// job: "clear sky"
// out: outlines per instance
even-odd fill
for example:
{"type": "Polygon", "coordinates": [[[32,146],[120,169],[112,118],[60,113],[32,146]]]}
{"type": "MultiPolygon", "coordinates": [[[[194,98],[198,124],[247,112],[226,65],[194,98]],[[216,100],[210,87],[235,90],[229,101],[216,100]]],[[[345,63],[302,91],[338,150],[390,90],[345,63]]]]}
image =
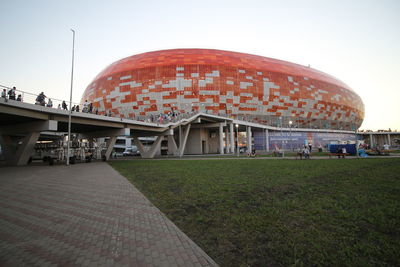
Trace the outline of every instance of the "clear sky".
{"type": "Polygon", "coordinates": [[[361,129],[400,129],[400,1],[396,0],[303,0],[259,0],[224,1],[212,0],[163,0],[125,0],[102,1],[78,0],[25,0],[0,0],[0,84],[35,93],[43,91],[50,97],[68,100],[70,87],[72,35],[70,28],[76,29],[75,67],[73,101],[78,102],[86,87],[102,69],[118,59],[143,52],[175,48],[209,48],[248,53],[285,60],[311,67],[330,74],[345,82],[362,97],[366,110],[365,119],[361,129]]]}

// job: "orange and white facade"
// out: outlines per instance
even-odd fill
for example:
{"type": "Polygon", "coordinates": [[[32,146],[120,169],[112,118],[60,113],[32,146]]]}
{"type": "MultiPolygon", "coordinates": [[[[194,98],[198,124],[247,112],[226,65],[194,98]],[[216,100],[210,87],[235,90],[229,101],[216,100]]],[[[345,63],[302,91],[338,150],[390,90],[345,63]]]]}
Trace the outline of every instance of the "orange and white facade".
{"type": "Polygon", "coordinates": [[[113,63],[101,72],[86,89],[80,102],[90,101],[101,114],[110,111],[115,115],[123,118],[144,119],[153,115],[166,114],[173,112],[183,113],[200,112],[240,119],[273,126],[286,126],[291,120],[294,127],[305,128],[354,130],[360,127],[364,117],[364,106],[362,100],[354,91],[341,81],[327,74],[308,67],[270,58],[241,53],[207,49],[175,49],[144,53],[125,58],[113,63]]]}

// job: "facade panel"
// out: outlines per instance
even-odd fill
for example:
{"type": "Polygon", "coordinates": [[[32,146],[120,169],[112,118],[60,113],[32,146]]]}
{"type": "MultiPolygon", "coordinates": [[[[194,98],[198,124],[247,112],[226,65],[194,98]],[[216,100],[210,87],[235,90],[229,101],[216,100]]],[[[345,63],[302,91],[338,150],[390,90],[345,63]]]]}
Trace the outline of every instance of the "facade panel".
{"type": "Polygon", "coordinates": [[[303,66],[279,60],[241,53],[204,49],[176,49],[146,53],[126,58],[112,64],[99,74],[87,88],[81,101],[89,100],[97,108],[100,114],[111,111],[116,116],[145,120],[161,114],[176,114],[200,112],[231,117],[269,125],[287,127],[292,120],[293,127],[305,128],[356,130],[361,125],[364,115],[364,106],[359,96],[344,83],[325,73],[303,66]]]}

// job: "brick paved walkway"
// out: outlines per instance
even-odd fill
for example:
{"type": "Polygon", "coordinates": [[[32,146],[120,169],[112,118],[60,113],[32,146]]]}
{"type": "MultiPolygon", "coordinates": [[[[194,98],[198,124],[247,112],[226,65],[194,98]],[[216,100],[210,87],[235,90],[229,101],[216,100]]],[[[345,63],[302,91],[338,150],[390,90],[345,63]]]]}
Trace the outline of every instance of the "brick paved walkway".
{"type": "Polygon", "coordinates": [[[107,164],[99,163],[81,164],[66,166],[37,166],[0,168],[0,266],[77,266],[216,266],[215,262],[209,257],[155,207],[133,186],[107,164]]]}

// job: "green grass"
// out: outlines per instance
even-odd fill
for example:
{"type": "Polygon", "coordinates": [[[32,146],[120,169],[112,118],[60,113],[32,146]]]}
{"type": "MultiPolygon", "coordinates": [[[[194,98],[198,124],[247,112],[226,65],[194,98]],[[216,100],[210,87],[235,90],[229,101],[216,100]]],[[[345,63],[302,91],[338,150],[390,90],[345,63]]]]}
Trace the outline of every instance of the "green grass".
{"type": "Polygon", "coordinates": [[[109,163],[126,177],[174,222],[180,228],[212,257],[215,261],[223,266],[310,266],[315,265],[334,266],[369,266],[400,265],[400,159],[313,160],[274,160],[260,159],[242,160],[238,159],[204,160],[151,160],[117,161],[109,163]]]}

